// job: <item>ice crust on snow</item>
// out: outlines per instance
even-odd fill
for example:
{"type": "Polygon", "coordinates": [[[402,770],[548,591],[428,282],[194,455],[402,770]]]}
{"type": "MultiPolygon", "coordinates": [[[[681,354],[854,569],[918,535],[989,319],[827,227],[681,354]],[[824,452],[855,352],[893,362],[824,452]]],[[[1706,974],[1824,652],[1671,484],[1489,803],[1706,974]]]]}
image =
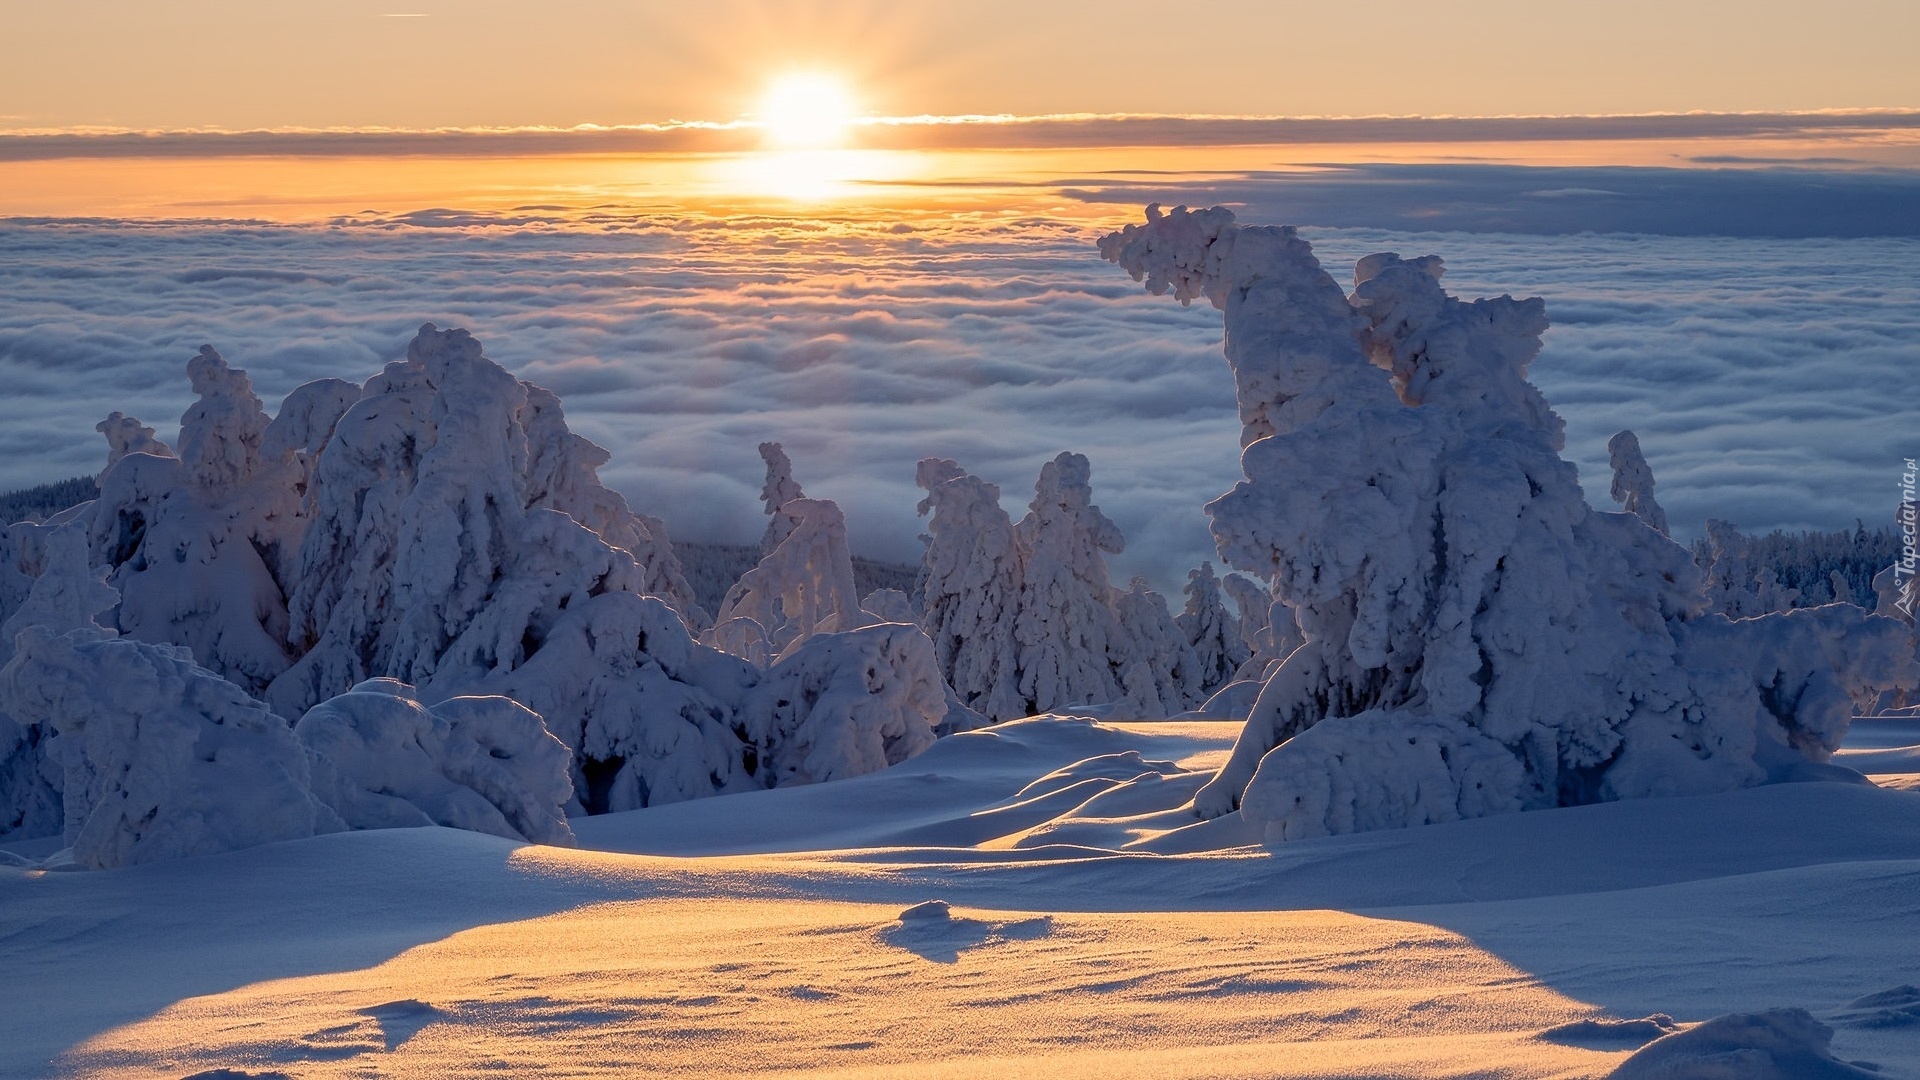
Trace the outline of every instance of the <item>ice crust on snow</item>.
{"type": "Polygon", "coordinates": [[[312,786],[317,796],[336,811],[350,829],[391,828],[435,824],[550,845],[571,846],[574,841],[563,812],[573,793],[568,750],[547,731],[538,715],[506,697],[459,696],[429,707],[420,704],[412,687],[391,679],[373,679],[312,708],[294,725],[293,732],[312,758],[312,786]]]}
{"type": "Polygon", "coordinates": [[[1207,506],[1221,555],[1234,568],[1264,578],[1293,610],[1306,642],[1270,672],[1233,756],[1195,801],[1207,816],[1239,809],[1275,839],[1638,796],[1714,791],[1802,774],[1825,763],[1859,699],[1920,674],[1895,645],[1904,628],[1845,606],[1739,622],[1704,615],[1702,582],[1686,551],[1630,515],[1596,513],[1585,505],[1572,466],[1562,459],[1563,424],[1525,376],[1547,324],[1543,302],[1505,297],[1463,303],[1441,290],[1439,260],[1379,254],[1360,261],[1351,296],[1342,292],[1292,227],[1239,227],[1228,210],[1149,210],[1147,221],[1101,239],[1101,254],[1182,303],[1204,296],[1223,312],[1243,431],[1243,482],[1207,506]]]}

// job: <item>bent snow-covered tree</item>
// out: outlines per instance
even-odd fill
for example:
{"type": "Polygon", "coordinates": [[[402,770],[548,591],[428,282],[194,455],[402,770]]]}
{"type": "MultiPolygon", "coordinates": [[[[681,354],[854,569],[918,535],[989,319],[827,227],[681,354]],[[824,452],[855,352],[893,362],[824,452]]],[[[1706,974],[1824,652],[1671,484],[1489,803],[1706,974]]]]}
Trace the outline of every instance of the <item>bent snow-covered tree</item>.
{"type": "Polygon", "coordinates": [[[1562,459],[1563,424],[1525,376],[1547,324],[1542,301],[1501,298],[1463,303],[1441,290],[1439,259],[1375,255],[1360,261],[1349,298],[1291,227],[1239,227],[1228,210],[1149,210],[1147,222],[1101,239],[1102,255],[1185,303],[1203,297],[1222,310],[1241,420],[1243,481],[1207,507],[1220,552],[1230,565],[1273,582],[1276,596],[1291,605],[1306,641],[1268,676],[1231,759],[1195,799],[1203,815],[1240,809],[1273,840],[1625,797],[1714,791],[1820,770],[1847,727],[1853,700],[1917,676],[1896,625],[1841,606],[1735,623],[1705,614],[1700,578],[1686,551],[1630,515],[1595,512],[1584,503],[1573,466],[1562,459]]]}

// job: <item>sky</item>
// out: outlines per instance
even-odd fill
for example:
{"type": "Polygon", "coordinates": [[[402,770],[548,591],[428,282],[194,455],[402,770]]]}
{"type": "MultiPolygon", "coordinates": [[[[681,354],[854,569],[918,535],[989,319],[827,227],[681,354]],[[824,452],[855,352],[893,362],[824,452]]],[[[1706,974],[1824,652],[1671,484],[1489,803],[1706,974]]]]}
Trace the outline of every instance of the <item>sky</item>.
{"type": "Polygon", "coordinates": [[[555,0],[537,5],[496,0],[336,0],[262,4],[244,0],[90,0],[83,4],[0,3],[0,40],[17,43],[0,69],[0,129],[124,128],[468,127],[728,121],[753,111],[768,79],[788,69],[840,72],[865,110],[882,115],[1141,113],[1314,116],[1482,116],[1920,107],[1909,60],[1920,31],[1920,8],[1904,0],[1833,0],[1813,10],[1794,0],[1620,0],[1598,5],[1490,0],[1443,4],[1386,0],[1359,7],[1287,0],[1172,6],[1150,0],[971,0],[967,3],[823,2],[819,0],[555,0]]]}

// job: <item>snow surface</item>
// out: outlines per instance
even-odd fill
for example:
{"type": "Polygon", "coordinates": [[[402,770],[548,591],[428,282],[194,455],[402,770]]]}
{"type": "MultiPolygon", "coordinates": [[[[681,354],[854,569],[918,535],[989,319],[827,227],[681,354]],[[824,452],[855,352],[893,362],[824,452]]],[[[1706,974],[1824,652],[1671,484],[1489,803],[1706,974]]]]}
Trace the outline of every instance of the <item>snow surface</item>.
{"type": "MultiPolygon", "coordinates": [[[[759,791],[577,821],[583,849],[525,846],[473,832],[427,828],[345,833],[103,873],[56,873],[0,864],[0,979],[33,989],[0,1012],[0,1074],[22,1077],[664,1075],[1600,1078],[1650,1044],[1632,1075],[1843,1076],[1858,1061],[1895,1080],[1920,1076],[1920,922],[1920,795],[1863,785],[1787,784],[1683,798],[1637,800],[1259,847],[1231,817],[1202,823],[1180,806],[1230,749],[1236,723],[1113,724],[1046,716],[952,737],[898,767],[835,784],[759,791]],[[1652,1072],[1653,1064],[1703,1052],[1754,1056],[1755,1046],[1820,1071],[1652,1072]],[[1831,1064],[1815,1056],[1822,1026],[1832,1030],[1831,1064]]],[[[1862,725],[1888,742],[1916,732],[1909,727],[1862,725]]]]}

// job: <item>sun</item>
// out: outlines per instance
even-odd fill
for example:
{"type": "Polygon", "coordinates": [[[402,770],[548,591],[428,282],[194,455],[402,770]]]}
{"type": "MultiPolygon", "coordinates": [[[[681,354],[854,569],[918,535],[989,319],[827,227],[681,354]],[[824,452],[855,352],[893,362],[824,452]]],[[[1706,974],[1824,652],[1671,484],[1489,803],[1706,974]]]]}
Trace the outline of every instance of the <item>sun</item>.
{"type": "Polygon", "coordinates": [[[853,100],[844,83],[831,75],[819,73],[798,73],[780,77],[769,86],[757,115],[772,144],[788,148],[820,148],[841,144],[854,117],[853,100]]]}

